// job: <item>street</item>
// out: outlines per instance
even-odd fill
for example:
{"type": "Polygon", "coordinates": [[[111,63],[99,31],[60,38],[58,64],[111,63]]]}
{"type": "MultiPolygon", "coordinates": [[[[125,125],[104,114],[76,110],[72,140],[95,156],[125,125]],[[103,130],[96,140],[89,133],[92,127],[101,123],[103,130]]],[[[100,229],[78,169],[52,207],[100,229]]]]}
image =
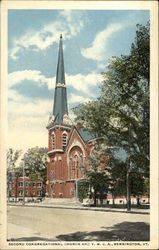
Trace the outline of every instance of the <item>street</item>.
{"type": "Polygon", "coordinates": [[[101,241],[149,241],[149,214],[136,214],[115,212],[87,211],[68,209],[36,207],[8,206],[8,240],[31,241],[44,240],[48,241],[52,240],[65,241],[94,241],[92,240],[101,241]]]}

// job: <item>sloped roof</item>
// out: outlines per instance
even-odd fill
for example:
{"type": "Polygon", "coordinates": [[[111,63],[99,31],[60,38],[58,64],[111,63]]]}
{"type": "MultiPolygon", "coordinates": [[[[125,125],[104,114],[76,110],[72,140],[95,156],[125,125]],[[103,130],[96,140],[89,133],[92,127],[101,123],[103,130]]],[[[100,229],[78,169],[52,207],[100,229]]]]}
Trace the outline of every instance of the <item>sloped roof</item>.
{"type": "Polygon", "coordinates": [[[56,75],[56,86],[58,83],[65,84],[65,74],[64,65],[63,50],[62,35],[60,35],[59,51],[58,58],[57,70],[56,75]]]}
{"type": "Polygon", "coordinates": [[[68,115],[67,97],[67,93],[65,81],[64,61],[63,54],[62,35],[61,36],[60,34],[59,52],[58,56],[58,60],[56,76],[56,83],[54,97],[54,104],[53,108],[54,122],[57,124],[61,124],[63,120],[63,116],[66,114],[68,115]]]}
{"type": "Polygon", "coordinates": [[[77,131],[78,131],[80,135],[83,139],[85,142],[91,140],[95,139],[96,138],[98,137],[96,136],[92,133],[84,128],[78,129],[77,127],[77,131]]]}

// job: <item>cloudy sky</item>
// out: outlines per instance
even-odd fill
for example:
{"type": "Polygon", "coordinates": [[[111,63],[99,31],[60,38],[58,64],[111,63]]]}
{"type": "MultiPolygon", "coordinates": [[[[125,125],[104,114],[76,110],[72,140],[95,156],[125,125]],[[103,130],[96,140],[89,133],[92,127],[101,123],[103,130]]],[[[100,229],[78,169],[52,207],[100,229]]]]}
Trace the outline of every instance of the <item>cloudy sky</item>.
{"type": "Polygon", "coordinates": [[[59,39],[60,34],[63,33],[64,56],[69,112],[73,119],[71,109],[79,104],[92,100],[99,96],[100,91],[99,86],[102,80],[101,76],[101,72],[105,70],[109,59],[113,56],[118,56],[129,53],[131,44],[135,36],[136,26],[137,23],[146,24],[149,19],[149,11],[144,10],[140,11],[126,11],[119,10],[115,11],[109,10],[49,10],[9,10],[8,13],[8,139],[8,146],[17,149],[25,149],[36,146],[47,146],[48,140],[46,126],[49,115],[52,111],[58,51],[59,39]]]}

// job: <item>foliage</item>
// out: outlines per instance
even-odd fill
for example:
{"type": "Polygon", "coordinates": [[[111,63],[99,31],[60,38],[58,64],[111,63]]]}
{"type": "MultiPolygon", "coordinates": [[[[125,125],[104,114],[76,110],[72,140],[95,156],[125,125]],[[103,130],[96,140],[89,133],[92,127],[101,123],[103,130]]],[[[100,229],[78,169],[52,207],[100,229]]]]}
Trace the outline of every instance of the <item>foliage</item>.
{"type": "Polygon", "coordinates": [[[22,151],[20,150],[13,150],[12,148],[9,148],[8,152],[7,150],[7,193],[9,198],[11,195],[12,185],[14,177],[17,175],[16,168],[16,163],[18,159],[19,158],[22,151]]]}
{"type": "Polygon", "coordinates": [[[131,193],[133,195],[137,197],[141,196],[144,192],[144,180],[143,175],[135,172],[136,173],[131,173],[130,179],[131,193]]]}
{"type": "Polygon", "coordinates": [[[90,164],[90,168],[91,169],[87,170],[87,175],[88,181],[90,185],[91,190],[93,189],[92,195],[94,200],[94,206],[96,206],[96,202],[97,196],[100,200],[102,204],[103,200],[103,198],[106,197],[107,191],[108,193],[109,181],[109,176],[108,169],[109,171],[108,165],[109,157],[106,153],[106,146],[103,142],[102,144],[98,144],[94,146],[94,148],[91,153],[89,160],[90,164]]]}
{"type": "Polygon", "coordinates": [[[82,182],[79,182],[78,185],[78,189],[79,201],[82,202],[84,201],[82,200],[88,197],[89,187],[89,183],[86,181],[82,182]]]}
{"type": "Polygon", "coordinates": [[[149,178],[145,178],[144,180],[143,189],[144,194],[148,195],[149,198],[150,192],[150,179],[149,178]]]}
{"type": "Polygon", "coordinates": [[[28,149],[29,150],[25,153],[24,157],[25,171],[27,175],[31,177],[31,182],[34,181],[39,178],[42,178],[43,181],[46,182],[46,171],[48,158],[47,155],[47,148],[43,148],[35,147],[34,148],[28,149]]]}
{"type": "Polygon", "coordinates": [[[113,199],[118,196],[126,196],[126,188],[127,184],[126,179],[126,171],[127,167],[126,163],[123,162],[117,159],[115,159],[111,162],[110,173],[110,192],[112,193],[113,199]]]}
{"type": "Polygon", "coordinates": [[[108,182],[109,180],[107,175],[106,175],[102,172],[89,172],[88,175],[88,180],[90,184],[90,185],[93,189],[93,190],[92,194],[91,194],[94,200],[94,206],[96,206],[96,202],[97,198],[99,198],[102,205],[103,200],[106,196],[108,192],[109,182],[108,182]]]}
{"type": "MultiPolygon", "coordinates": [[[[130,172],[135,172],[144,176],[148,176],[149,172],[149,83],[150,53],[149,46],[150,26],[148,22],[146,26],[138,25],[137,26],[136,36],[131,48],[129,55],[122,55],[119,57],[113,57],[109,62],[106,72],[103,73],[103,82],[101,86],[101,96],[97,100],[81,105],[74,110],[76,116],[76,120],[82,123],[84,127],[85,127],[95,134],[105,137],[110,148],[112,148],[110,155],[111,155],[111,167],[114,167],[111,172],[112,176],[111,177],[114,182],[114,192],[118,191],[120,193],[120,186],[116,180],[123,181],[123,187],[126,192],[125,176],[129,166],[130,172]],[[123,161],[123,173],[121,178],[121,171],[122,166],[121,162],[122,160],[122,156],[118,164],[115,155],[115,150],[121,148],[127,156],[126,161],[123,161]],[[116,175],[117,172],[118,178],[116,175]]],[[[135,181],[140,182],[140,178],[132,174],[133,184],[135,181]]]]}
{"type": "Polygon", "coordinates": [[[16,165],[16,163],[22,151],[23,150],[13,150],[12,148],[8,148],[10,149],[7,151],[7,168],[10,169],[14,169],[16,165]]]}

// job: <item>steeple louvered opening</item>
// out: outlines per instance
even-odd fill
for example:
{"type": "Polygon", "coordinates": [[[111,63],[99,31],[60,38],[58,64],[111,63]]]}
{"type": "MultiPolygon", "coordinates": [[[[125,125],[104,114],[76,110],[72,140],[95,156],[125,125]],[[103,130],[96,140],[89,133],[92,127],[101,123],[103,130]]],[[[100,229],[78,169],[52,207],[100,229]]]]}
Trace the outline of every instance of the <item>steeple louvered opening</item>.
{"type": "Polygon", "coordinates": [[[62,142],[63,150],[65,150],[67,143],[67,132],[64,131],[63,134],[62,138],[62,142]]]}
{"type": "Polygon", "coordinates": [[[55,134],[53,132],[52,137],[52,148],[54,151],[55,147],[55,134]]]}

